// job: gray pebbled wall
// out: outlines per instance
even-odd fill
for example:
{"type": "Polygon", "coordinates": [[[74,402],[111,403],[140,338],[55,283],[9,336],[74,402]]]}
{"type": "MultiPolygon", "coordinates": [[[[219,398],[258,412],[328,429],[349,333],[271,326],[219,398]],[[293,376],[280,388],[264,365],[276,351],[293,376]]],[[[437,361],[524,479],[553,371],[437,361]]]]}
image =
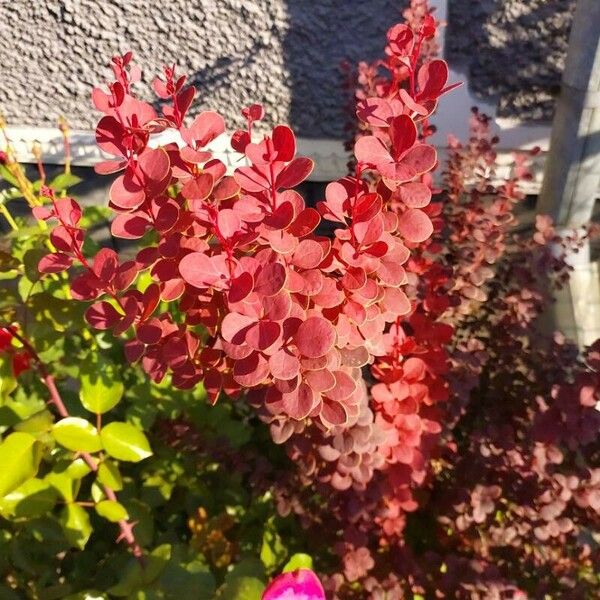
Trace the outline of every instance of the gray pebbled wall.
{"type": "Polygon", "coordinates": [[[446,39],[448,59],[454,64],[460,63],[466,67],[469,77],[469,84],[478,96],[485,99],[496,98],[498,105],[498,115],[505,117],[515,117],[525,120],[549,120],[552,116],[555,96],[558,92],[568,44],[568,37],[576,0],[449,0],[448,27],[446,39]]]}
{"type": "Polygon", "coordinates": [[[345,57],[354,62],[379,56],[383,48],[385,30],[399,18],[402,1],[394,0],[194,0],[0,0],[0,110],[13,125],[55,126],[57,115],[63,113],[74,128],[92,128],[96,119],[89,100],[92,86],[104,81],[109,73],[106,65],[112,54],[133,49],[148,83],[166,62],[178,64],[200,91],[196,108],[219,110],[231,126],[240,123],[239,109],[253,102],[265,103],[271,122],[290,122],[300,136],[342,138],[344,122],[343,108],[345,96],[341,88],[340,63],[345,57]]]}
{"type": "MultiPolygon", "coordinates": [[[[164,63],[178,63],[200,90],[195,110],[210,108],[222,112],[231,127],[240,123],[239,108],[256,101],[265,104],[271,122],[290,122],[301,137],[344,138],[344,95],[339,64],[345,57],[353,63],[381,55],[386,28],[398,20],[407,0],[153,0],[0,0],[0,110],[13,125],[55,126],[57,115],[64,114],[74,128],[93,128],[96,118],[88,98],[92,87],[108,77],[107,62],[114,53],[132,48],[149,81],[164,63]]],[[[472,89],[484,100],[497,99],[500,115],[530,120],[550,119],[566,52],[568,33],[575,0],[448,0],[447,52],[452,63],[465,65],[472,89]]]]}

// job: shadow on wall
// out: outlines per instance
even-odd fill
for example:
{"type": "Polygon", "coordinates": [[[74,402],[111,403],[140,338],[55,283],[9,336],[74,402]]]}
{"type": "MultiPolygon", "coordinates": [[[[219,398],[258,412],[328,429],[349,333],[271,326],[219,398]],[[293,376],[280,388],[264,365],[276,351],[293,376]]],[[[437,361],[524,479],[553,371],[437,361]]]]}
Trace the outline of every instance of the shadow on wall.
{"type": "Polygon", "coordinates": [[[498,116],[534,121],[551,120],[556,96],[560,89],[561,76],[568,45],[568,39],[576,0],[450,0],[448,4],[448,28],[446,36],[446,56],[454,66],[465,65],[470,87],[484,102],[496,97],[498,105],[498,116]]]}
{"type": "Polygon", "coordinates": [[[389,27],[399,20],[405,4],[404,0],[371,0],[361,3],[351,0],[284,0],[287,6],[289,28],[283,42],[283,49],[291,96],[290,123],[298,136],[309,138],[322,138],[345,139],[344,126],[347,122],[345,107],[348,97],[343,88],[342,61],[347,60],[353,65],[362,60],[372,61],[382,54],[385,43],[385,34],[389,27]]]}

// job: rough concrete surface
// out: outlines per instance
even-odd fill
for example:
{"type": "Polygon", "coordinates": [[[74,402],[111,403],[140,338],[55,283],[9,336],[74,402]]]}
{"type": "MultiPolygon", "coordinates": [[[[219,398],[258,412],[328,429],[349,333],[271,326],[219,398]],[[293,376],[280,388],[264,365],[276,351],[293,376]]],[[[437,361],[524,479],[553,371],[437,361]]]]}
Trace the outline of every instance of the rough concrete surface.
{"type": "Polygon", "coordinates": [[[183,72],[190,74],[199,91],[196,109],[220,110],[230,125],[240,124],[239,109],[253,102],[265,103],[271,122],[291,122],[298,134],[307,137],[343,137],[345,95],[341,88],[340,62],[347,57],[351,62],[378,57],[383,48],[385,30],[398,19],[403,2],[391,0],[191,0],[0,0],[0,109],[13,125],[53,126],[59,114],[64,114],[74,128],[91,128],[97,119],[89,100],[92,87],[105,80],[109,74],[106,65],[113,54],[132,49],[144,71],[146,84],[166,64],[176,63],[183,72]]]}
{"type": "Polygon", "coordinates": [[[576,0],[449,0],[448,27],[446,39],[448,57],[454,64],[461,63],[466,67],[469,77],[469,86],[483,99],[497,98],[499,116],[535,121],[552,119],[554,99],[560,88],[560,82],[567,50],[569,32],[576,0]]]}

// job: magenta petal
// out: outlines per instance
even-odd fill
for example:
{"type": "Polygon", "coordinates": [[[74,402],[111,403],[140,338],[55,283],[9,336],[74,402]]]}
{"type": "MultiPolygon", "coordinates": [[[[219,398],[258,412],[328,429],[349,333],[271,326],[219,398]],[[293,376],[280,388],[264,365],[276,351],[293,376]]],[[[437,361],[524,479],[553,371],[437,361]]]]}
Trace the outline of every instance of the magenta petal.
{"type": "Polygon", "coordinates": [[[322,586],[316,575],[310,569],[300,569],[295,571],[281,574],[272,581],[263,593],[262,600],[325,600],[325,594],[322,586]]]}

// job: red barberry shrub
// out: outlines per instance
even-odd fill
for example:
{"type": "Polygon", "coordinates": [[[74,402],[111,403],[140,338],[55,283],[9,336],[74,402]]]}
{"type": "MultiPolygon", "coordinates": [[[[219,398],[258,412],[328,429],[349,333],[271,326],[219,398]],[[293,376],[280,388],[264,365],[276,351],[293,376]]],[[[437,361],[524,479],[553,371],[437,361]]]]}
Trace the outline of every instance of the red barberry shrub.
{"type": "MultiPolygon", "coordinates": [[[[97,173],[117,174],[109,193],[113,236],[141,243],[133,258],[124,259],[108,248],[86,258],[81,210],[75,201],[44,188],[47,203],[34,209],[35,217],[55,224],[50,237],[54,250],[38,261],[42,274],[57,274],[76,266],[70,297],[90,304],[85,315],[90,326],[124,338],[127,361],[140,366],[152,381],[183,389],[205,388],[212,404],[229,400],[252,410],[292,461],[284,463],[205,441],[183,416],[158,421],[155,433],[165,446],[221,464],[248,483],[253,498],[269,493],[283,517],[294,513],[312,544],[330,598],[519,598],[560,593],[584,598],[599,567],[593,540],[598,531],[598,347],[578,358],[575,349],[559,337],[542,338],[535,323],[549,300],[548,274],[560,286],[569,272],[560,248],[576,247],[582,238],[560,239],[547,219],[539,218],[533,238],[512,236],[516,207],[524,196],[518,184],[529,177],[527,155],[516,156],[512,175],[499,183],[494,172],[496,142],[486,116],[473,112],[470,139],[465,145],[452,138],[441,190],[433,184],[438,155],[428,140],[434,130],[430,122],[440,96],[452,90],[447,63],[435,57],[437,23],[424,1],[414,1],[406,15],[410,23],[391,27],[381,61],[359,66],[350,174],[328,185],[316,208],[308,207],[296,188],[312,173],[312,160],[296,156],[296,139],[290,127],[261,128],[264,109],[256,104],[241,111],[246,125],[232,134],[231,145],[243,161],[232,173],[211,153],[211,143],[227,131],[223,119],[214,111],[187,117],[196,90],[170,66],[152,83],[162,109],[136,98],[134,88],[141,76],[129,53],[113,60],[114,81],[93,93],[94,106],[103,113],[96,130],[98,145],[110,158],[96,166],[97,173]],[[323,220],[332,225],[332,236],[316,233],[323,220]],[[163,132],[176,142],[160,143],[163,132]]],[[[236,546],[220,533],[228,558],[236,546]]]]}

